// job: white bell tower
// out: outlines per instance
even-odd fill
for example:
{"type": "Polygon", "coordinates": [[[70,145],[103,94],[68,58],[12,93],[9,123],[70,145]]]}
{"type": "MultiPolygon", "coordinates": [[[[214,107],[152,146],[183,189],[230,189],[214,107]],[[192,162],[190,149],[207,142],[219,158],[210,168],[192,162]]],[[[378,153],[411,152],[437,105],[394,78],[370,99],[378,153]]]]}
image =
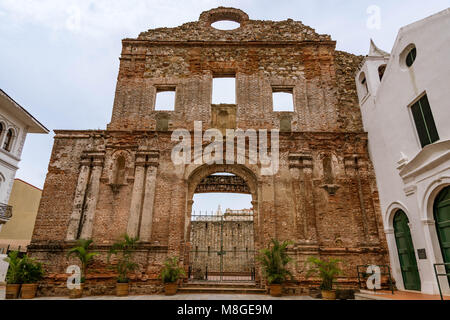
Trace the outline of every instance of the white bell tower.
{"type": "Polygon", "coordinates": [[[378,48],[371,38],[369,53],[362,62],[359,70],[356,75],[356,81],[359,101],[362,108],[369,98],[370,97],[376,98],[377,91],[381,84],[382,79],[388,65],[390,54],[378,48]]]}

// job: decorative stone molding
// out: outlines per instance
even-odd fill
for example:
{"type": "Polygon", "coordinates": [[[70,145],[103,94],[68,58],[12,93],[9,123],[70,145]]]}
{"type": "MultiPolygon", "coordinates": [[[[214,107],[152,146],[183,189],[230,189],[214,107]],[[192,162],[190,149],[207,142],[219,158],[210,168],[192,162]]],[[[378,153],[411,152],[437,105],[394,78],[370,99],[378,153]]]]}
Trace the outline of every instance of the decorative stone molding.
{"type": "Polygon", "coordinates": [[[204,178],[197,186],[195,193],[206,193],[217,192],[230,193],[251,194],[250,190],[246,183],[244,179],[238,176],[226,176],[212,175],[204,178]]]}
{"type": "Polygon", "coordinates": [[[408,186],[404,188],[405,195],[407,196],[411,196],[415,194],[417,190],[417,186],[415,185],[411,185],[413,186],[408,186]]]}
{"type": "Polygon", "coordinates": [[[429,172],[440,165],[450,160],[450,140],[444,140],[427,146],[422,149],[418,154],[401,169],[399,174],[405,183],[409,183],[413,181],[419,176],[425,173],[429,172]]]}
{"type": "Polygon", "coordinates": [[[159,156],[159,151],[138,151],[136,154],[136,158],[135,165],[138,166],[151,166],[158,167],[159,165],[159,160],[160,154],[159,156]]]}
{"type": "Polygon", "coordinates": [[[209,26],[213,23],[219,21],[225,20],[229,21],[233,21],[241,24],[249,20],[249,16],[243,11],[239,9],[222,7],[219,7],[214,9],[204,12],[200,15],[199,22],[202,22],[209,26]]]}
{"type": "Polygon", "coordinates": [[[156,180],[157,169],[159,165],[159,151],[151,150],[141,150],[136,153],[135,167],[136,166],[130,209],[130,213],[127,228],[127,233],[133,237],[139,236],[142,241],[146,242],[150,241],[151,236],[154,198],[155,194],[156,180]]]}
{"type": "Polygon", "coordinates": [[[351,176],[355,174],[355,172],[359,171],[359,169],[363,168],[367,168],[369,164],[367,158],[357,154],[352,154],[354,155],[345,155],[344,158],[344,164],[345,172],[346,174],[351,176]]]}
{"type": "Polygon", "coordinates": [[[436,221],[435,220],[425,219],[420,221],[425,225],[434,226],[436,225],[436,221]]]}
{"type": "Polygon", "coordinates": [[[313,158],[311,154],[305,153],[301,153],[303,154],[290,154],[289,157],[289,167],[290,169],[294,168],[303,169],[313,169],[313,158]]]}
{"type": "Polygon", "coordinates": [[[92,230],[97,201],[101,175],[105,158],[105,151],[84,151],[81,157],[80,164],[80,168],[71,217],[70,218],[66,238],[66,240],[75,240],[79,238],[90,239],[92,235],[92,230]]]}
{"type": "Polygon", "coordinates": [[[397,170],[401,170],[407,165],[409,160],[408,159],[401,151],[401,156],[400,160],[397,161],[397,170]]]}
{"type": "Polygon", "coordinates": [[[324,189],[331,195],[336,195],[337,192],[340,188],[340,186],[335,184],[325,184],[327,185],[323,185],[320,187],[324,189]]]}
{"type": "Polygon", "coordinates": [[[103,151],[86,151],[82,154],[80,163],[82,164],[84,163],[85,164],[89,162],[92,166],[103,166],[104,164],[105,156],[105,152],[103,151]]]}
{"type": "Polygon", "coordinates": [[[357,160],[358,156],[356,155],[348,155],[344,157],[344,163],[345,171],[347,175],[353,175],[353,174],[358,167],[357,164],[357,160]]]}

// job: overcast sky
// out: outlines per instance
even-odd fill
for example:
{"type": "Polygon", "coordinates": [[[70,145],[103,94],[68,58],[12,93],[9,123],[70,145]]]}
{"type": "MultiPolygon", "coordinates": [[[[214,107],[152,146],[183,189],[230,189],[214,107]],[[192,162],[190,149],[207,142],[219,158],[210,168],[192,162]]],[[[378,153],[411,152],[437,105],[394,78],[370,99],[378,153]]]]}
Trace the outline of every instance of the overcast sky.
{"type": "MultiPolygon", "coordinates": [[[[243,9],[252,19],[265,20],[283,20],[291,18],[314,28],[320,33],[330,34],[337,43],[337,49],[357,54],[367,54],[369,45],[369,38],[373,38],[379,47],[387,51],[391,50],[399,28],[449,7],[450,0],[379,0],[300,0],[296,1],[272,0],[221,1],[207,0],[188,1],[152,0],[0,0],[0,87],[51,130],[58,129],[104,129],[110,120],[121,51],[121,39],[135,37],[142,31],[158,27],[174,27],[186,22],[197,20],[201,12],[219,6],[229,6],[243,9]],[[373,5],[380,7],[381,21],[379,28],[367,28],[367,21],[373,13],[373,5]]],[[[17,177],[42,188],[44,183],[53,142],[53,133],[46,136],[28,135],[17,177]]],[[[217,202],[206,205],[205,209],[217,208],[217,202]]]]}

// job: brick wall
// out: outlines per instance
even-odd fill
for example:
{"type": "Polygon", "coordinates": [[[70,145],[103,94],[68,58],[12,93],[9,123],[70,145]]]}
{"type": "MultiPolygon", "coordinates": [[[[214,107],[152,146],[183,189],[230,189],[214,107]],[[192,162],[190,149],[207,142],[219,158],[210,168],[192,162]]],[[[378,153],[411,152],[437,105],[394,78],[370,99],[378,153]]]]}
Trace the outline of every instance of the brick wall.
{"type": "Polygon", "coordinates": [[[54,295],[68,293],[64,287],[65,269],[70,262],[65,257],[65,251],[74,244],[69,235],[78,212],[85,215],[84,225],[91,223],[92,230],[85,231],[95,241],[95,249],[100,253],[88,278],[91,294],[112,293],[114,276],[106,265],[106,254],[111,243],[123,233],[132,231],[144,237],[135,256],[140,267],[134,276],[132,293],[154,293],[160,291],[159,272],[166,255],[178,255],[187,269],[191,247],[189,218],[193,194],[201,180],[215,172],[232,172],[245,180],[253,197],[255,250],[262,249],[273,238],[293,240],[294,244],[289,249],[296,262],[291,266],[298,284],[305,287],[314,283],[305,278],[304,262],[308,256],[338,257],[344,261],[344,284],[355,286],[357,264],[389,264],[373,168],[368,156],[367,135],[363,131],[353,76],[362,58],[348,53],[335,51],[335,43],[328,35],[319,35],[312,29],[292,20],[278,22],[249,20],[245,13],[235,9],[219,8],[203,13],[199,21],[172,28],[149,30],[137,38],[124,40],[112,118],[105,131],[56,131],[56,136],[30,250],[32,255],[47,263],[47,278],[42,285],[41,294],[54,295]],[[280,120],[285,114],[272,111],[272,88],[292,88],[295,112],[287,114],[292,119],[291,130],[280,134],[280,169],[275,176],[262,176],[259,165],[175,165],[171,160],[171,152],[176,143],[170,140],[174,128],[193,129],[194,121],[203,121],[203,131],[211,127],[212,117],[211,95],[213,74],[235,74],[237,86],[236,127],[243,129],[267,129],[280,128],[280,120]],[[154,112],[155,91],[168,86],[176,88],[176,103],[174,112],[154,112]],[[241,22],[241,28],[233,31],[219,31],[210,27],[210,22],[228,15],[241,22]],[[119,156],[125,157],[125,172],[123,182],[117,185],[114,180],[114,167],[119,156]],[[155,130],[162,113],[169,120],[168,130],[155,130]]]}

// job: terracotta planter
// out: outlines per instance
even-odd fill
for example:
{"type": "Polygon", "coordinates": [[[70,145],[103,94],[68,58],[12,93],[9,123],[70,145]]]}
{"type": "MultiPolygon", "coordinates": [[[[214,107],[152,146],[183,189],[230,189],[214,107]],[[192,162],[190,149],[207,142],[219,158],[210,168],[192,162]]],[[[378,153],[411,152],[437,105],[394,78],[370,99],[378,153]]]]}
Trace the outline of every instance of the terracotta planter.
{"type": "Polygon", "coordinates": [[[22,299],[31,299],[35,298],[38,286],[38,284],[22,284],[20,294],[22,299]]]}
{"type": "Polygon", "coordinates": [[[177,283],[166,283],[165,286],[165,295],[168,296],[175,295],[177,292],[178,287],[177,283]]]}
{"type": "Polygon", "coordinates": [[[273,297],[280,297],[282,296],[282,292],[283,286],[280,284],[271,284],[270,286],[269,284],[270,295],[273,297]]]}
{"type": "Polygon", "coordinates": [[[127,296],[129,295],[129,283],[117,283],[116,286],[116,295],[120,297],[127,296]]]}
{"type": "Polygon", "coordinates": [[[19,284],[6,284],[6,291],[5,298],[8,299],[18,299],[21,285],[19,284]]]}
{"type": "Polygon", "coordinates": [[[81,283],[79,289],[71,289],[70,292],[70,296],[69,294],[70,299],[78,299],[82,297],[83,295],[84,283],[81,283]]]}
{"type": "Polygon", "coordinates": [[[322,299],[325,300],[336,300],[336,291],[323,290],[321,291],[322,295],[322,299]]]}

